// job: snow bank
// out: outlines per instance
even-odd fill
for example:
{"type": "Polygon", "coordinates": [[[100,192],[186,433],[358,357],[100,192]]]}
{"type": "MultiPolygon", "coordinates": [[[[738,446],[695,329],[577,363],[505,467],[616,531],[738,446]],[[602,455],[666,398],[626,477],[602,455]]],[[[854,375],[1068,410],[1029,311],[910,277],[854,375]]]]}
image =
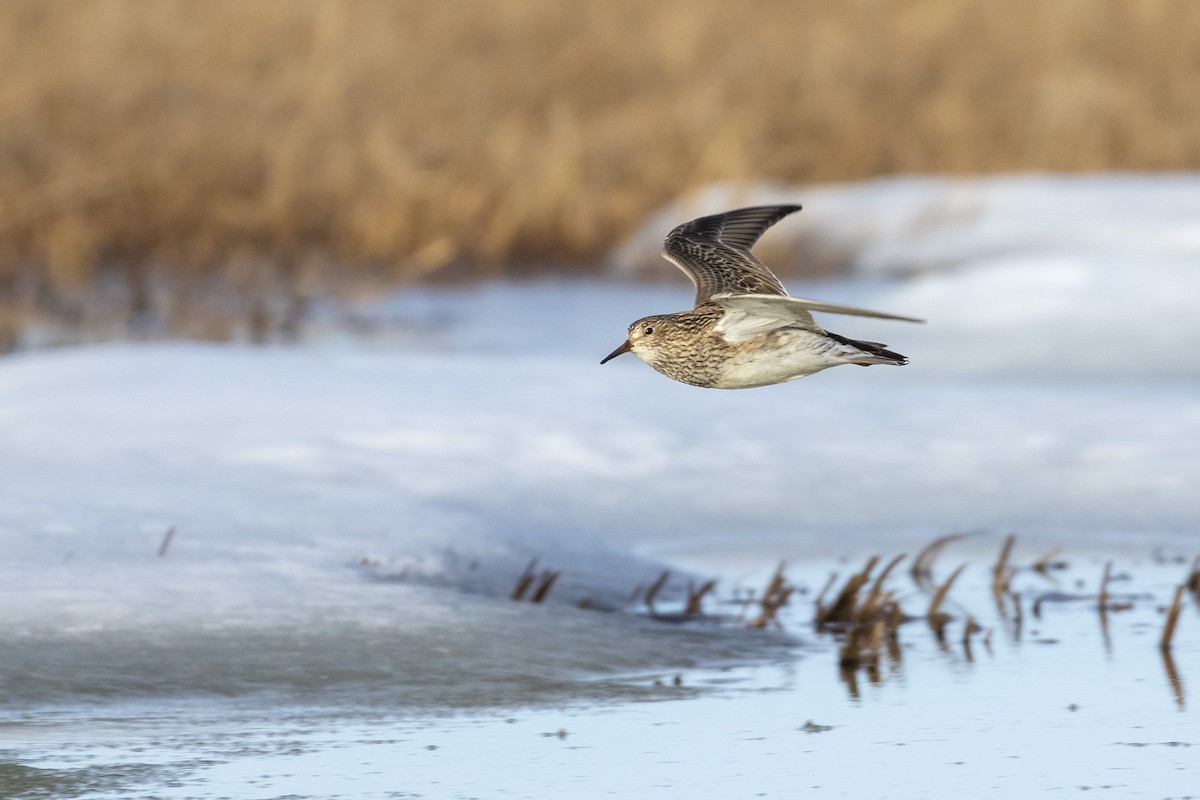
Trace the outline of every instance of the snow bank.
{"type": "Polygon", "coordinates": [[[626,276],[658,272],[658,253],[665,234],[683,220],[740,206],[800,202],[805,209],[772,230],[764,240],[782,270],[810,276],[848,271],[859,276],[901,276],[962,265],[999,256],[1029,255],[1118,256],[1134,261],[1145,258],[1193,259],[1200,255],[1200,178],[1191,174],[1054,175],[1030,174],[987,178],[912,177],[841,185],[742,188],[718,185],[654,214],[634,236],[613,254],[613,271],[626,276]]]}
{"type": "MultiPolygon", "coordinates": [[[[888,342],[913,360],[909,368],[834,369],[796,383],[743,392],[704,391],[670,382],[631,357],[598,365],[639,315],[684,308],[692,295],[681,275],[674,284],[552,282],[416,291],[359,309],[389,335],[367,344],[329,338],[297,350],[175,344],[109,346],[25,354],[0,361],[0,543],[0,695],[12,701],[84,693],[236,691],[284,684],[299,691],[366,678],[444,703],[477,701],[482,685],[510,687],[509,700],[585,672],[635,672],[708,657],[756,657],[779,640],[715,631],[648,629],[636,618],[574,610],[579,599],[614,608],[662,567],[651,556],[703,540],[734,551],[757,540],[789,541],[825,554],[862,535],[885,551],[955,529],[988,529],[1085,542],[1099,536],[1192,535],[1200,524],[1200,364],[1195,351],[1200,273],[1186,255],[1195,244],[1164,186],[1200,197],[1197,179],[1162,179],[1162,198],[1147,206],[1139,193],[1151,179],[1110,178],[1093,183],[1127,197],[1052,222],[1048,209],[1071,205],[1089,182],[1026,179],[968,184],[910,182],[849,187],[824,190],[870,219],[882,196],[952,186],[952,197],[1021,198],[1042,214],[954,217],[892,240],[892,251],[954,253],[959,265],[822,282],[792,283],[794,293],[924,316],[927,326],[826,317],[835,332],[888,342]],[[547,609],[505,600],[518,573],[532,557],[563,574],[547,609]],[[1121,227],[1155,245],[1103,246],[1121,227]],[[981,239],[1004,239],[1025,248],[976,247],[972,224],[981,239]],[[156,555],[164,534],[177,529],[166,557],[156,555]]],[[[823,202],[820,192],[797,197],[815,211],[823,202]]]]}

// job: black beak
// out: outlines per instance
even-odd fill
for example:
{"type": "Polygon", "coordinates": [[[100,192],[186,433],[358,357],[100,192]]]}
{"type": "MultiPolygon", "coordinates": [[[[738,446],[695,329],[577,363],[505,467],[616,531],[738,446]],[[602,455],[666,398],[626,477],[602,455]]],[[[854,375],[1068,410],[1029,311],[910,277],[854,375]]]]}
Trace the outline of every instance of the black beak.
{"type": "Polygon", "coordinates": [[[632,345],[630,341],[627,340],[599,363],[603,364],[620,355],[631,351],[632,345]]]}

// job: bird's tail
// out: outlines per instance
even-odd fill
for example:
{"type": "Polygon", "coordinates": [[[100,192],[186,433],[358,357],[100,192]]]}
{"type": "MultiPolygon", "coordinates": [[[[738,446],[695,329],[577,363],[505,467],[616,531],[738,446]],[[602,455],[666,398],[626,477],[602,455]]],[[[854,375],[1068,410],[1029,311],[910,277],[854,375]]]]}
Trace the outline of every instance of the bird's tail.
{"type": "Polygon", "coordinates": [[[853,339],[825,331],[827,335],[840,343],[858,351],[844,354],[845,362],[865,366],[880,364],[905,365],[909,363],[908,358],[901,354],[886,349],[886,345],[880,343],[853,339]]]}

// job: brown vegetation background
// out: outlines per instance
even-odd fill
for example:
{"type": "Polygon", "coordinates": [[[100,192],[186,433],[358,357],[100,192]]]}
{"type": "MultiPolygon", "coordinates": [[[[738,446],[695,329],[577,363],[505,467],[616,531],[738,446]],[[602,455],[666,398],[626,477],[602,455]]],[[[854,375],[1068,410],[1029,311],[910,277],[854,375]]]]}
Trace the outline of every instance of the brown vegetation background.
{"type": "Polygon", "coordinates": [[[1019,170],[1175,170],[1200,168],[1200,4],[1183,0],[838,0],[735,2],[728,0],[340,0],[3,0],[0,4],[0,306],[68,313],[104,279],[126,287],[130,313],[149,307],[164,275],[179,286],[221,279],[235,288],[275,283],[295,291],[341,274],[378,282],[409,280],[450,265],[456,275],[500,274],[551,262],[587,267],[653,209],[709,182],[819,182],[902,173],[979,173],[1019,170]]]}

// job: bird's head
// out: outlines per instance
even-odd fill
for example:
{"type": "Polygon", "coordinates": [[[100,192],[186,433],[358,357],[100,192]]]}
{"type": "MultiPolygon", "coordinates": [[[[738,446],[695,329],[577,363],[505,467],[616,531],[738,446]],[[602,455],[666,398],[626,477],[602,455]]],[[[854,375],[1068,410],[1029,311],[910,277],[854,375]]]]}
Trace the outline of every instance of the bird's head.
{"type": "Polygon", "coordinates": [[[601,361],[601,365],[624,353],[632,352],[644,361],[651,363],[658,343],[661,338],[661,332],[666,323],[665,318],[658,316],[652,316],[637,320],[628,327],[627,340],[601,361]]]}

